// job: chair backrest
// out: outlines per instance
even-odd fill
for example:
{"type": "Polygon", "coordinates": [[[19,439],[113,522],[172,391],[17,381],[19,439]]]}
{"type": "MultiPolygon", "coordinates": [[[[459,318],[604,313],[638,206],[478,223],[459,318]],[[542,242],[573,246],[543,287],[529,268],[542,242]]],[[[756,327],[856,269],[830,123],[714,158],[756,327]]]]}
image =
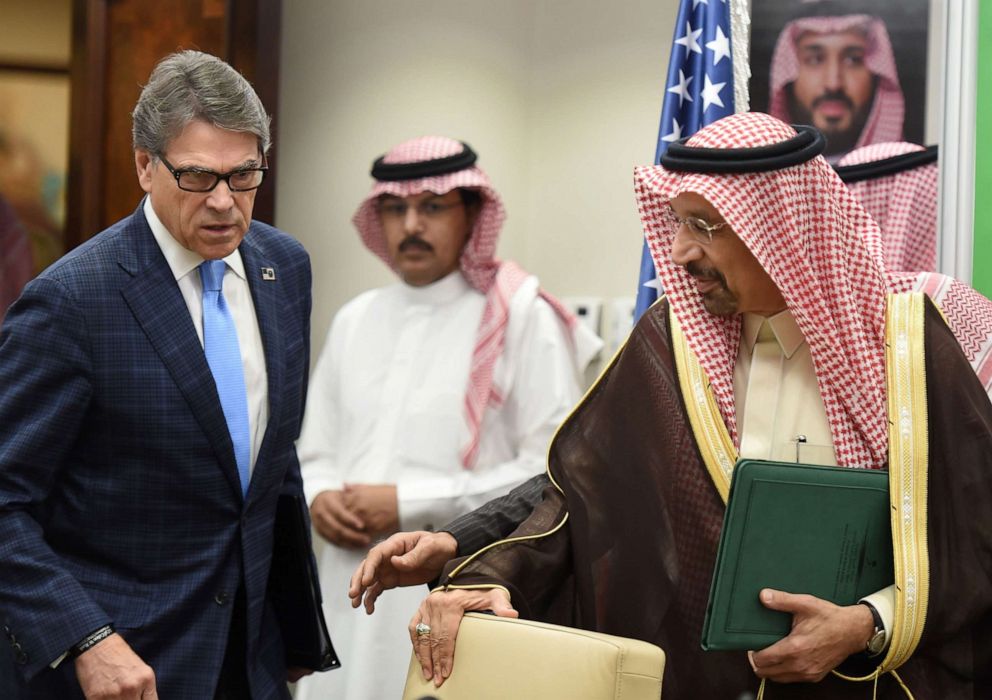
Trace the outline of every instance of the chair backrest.
{"type": "Polygon", "coordinates": [[[416,657],[412,655],[403,700],[420,700],[424,698],[447,700],[660,700],[665,653],[656,646],[643,641],[532,621],[469,613],[463,618],[458,634],[452,674],[439,689],[430,681],[425,681],[416,657]]]}

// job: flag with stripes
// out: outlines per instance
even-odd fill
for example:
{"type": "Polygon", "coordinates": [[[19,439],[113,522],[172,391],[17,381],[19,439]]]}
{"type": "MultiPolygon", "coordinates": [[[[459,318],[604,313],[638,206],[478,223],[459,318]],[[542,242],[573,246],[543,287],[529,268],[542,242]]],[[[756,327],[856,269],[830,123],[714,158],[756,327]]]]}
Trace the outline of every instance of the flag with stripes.
{"type": "MultiPolygon", "coordinates": [[[[731,52],[730,0],[681,0],[677,16],[664,94],[654,163],[658,163],[668,144],[691,135],[701,128],[734,112],[733,62],[731,52]]],[[[661,290],[652,258],[645,242],[642,248],[642,255],[634,316],[635,322],[657,299],[661,290]]]]}

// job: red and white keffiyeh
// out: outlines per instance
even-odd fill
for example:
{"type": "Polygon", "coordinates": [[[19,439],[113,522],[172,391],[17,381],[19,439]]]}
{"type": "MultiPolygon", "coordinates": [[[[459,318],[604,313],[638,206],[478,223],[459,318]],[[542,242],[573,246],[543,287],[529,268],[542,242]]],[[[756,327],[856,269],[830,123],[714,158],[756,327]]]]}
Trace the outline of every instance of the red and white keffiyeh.
{"type": "Polygon", "coordinates": [[[968,285],[952,277],[934,272],[894,272],[890,274],[892,292],[922,292],[929,296],[942,311],[949,327],[956,338],[987,393],[992,397],[992,302],[968,285]]]}
{"type": "MultiPolygon", "coordinates": [[[[457,188],[466,188],[478,191],[482,197],[481,209],[459,261],[461,271],[471,286],[487,296],[473,354],[464,404],[470,438],[461,455],[464,468],[472,468],[478,456],[483,415],[487,405],[498,405],[505,399],[493,382],[494,367],[504,348],[511,299],[530,275],[513,261],[501,261],[495,256],[499,233],[506,216],[503,204],[485,172],[474,166],[446,174],[401,181],[377,181],[369,194],[362,202],[352,220],[366,246],[394,270],[376,207],[376,200],[383,194],[404,197],[428,191],[441,195],[457,188]]],[[[411,163],[434,160],[458,154],[463,148],[461,142],[446,137],[428,136],[406,141],[394,147],[382,158],[385,164],[411,163]]],[[[568,328],[575,330],[578,320],[556,299],[542,289],[538,294],[553,307],[568,328]]]]}
{"type": "MultiPolygon", "coordinates": [[[[861,180],[847,185],[880,226],[882,233],[883,256],[888,269],[904,271],[935,271],[937,261],[937,220],[938,164],[934,162],[884,176],[861,180]]],[[[926,151],[923,146],[905,142],[887,142],[865,146],[851,151],[838,162],[837,166],[849,166],[875,162],[908,153],[926,151]]]]}
{"type": "Polygon", "coordinates": [[[875,16],[852,15],[799,18],[786,24],[779,36],[771,59],[769,113],[786,122],[791,121],[786,86],[794,82],[799,75],[800,59],[796,46],[799,39],[804,33],[829,34],[855,30],[864,32],[867,38],[866,66],[871,73],[878,77],[874,100],[868,117],[855,147],[882,142],[902,140],[905,108],[903,94],[899,82],[894,54],[884,22],[875,16]]]}
{"type": "MultiPolygon", "coordinates": [[[[893,174],[854,182],[848,186],[868,212],[874,217],[880,228],[865,231],[865,241],[870,250],[881,251],[889,271],[890,287],[893,292],[924,292],[938,306],[987,393],[992,394],[992,302],[965,283],[952,277],[931,271],[936,267],[937,189],[938,165],[932,163],[893,174]],[[931,264],[924,266],[923,260],[929,260],[931,264]]],[[[906,143],[886,143],[868,146],[851,152],[837,165],[844,166],[874,162],[906,153],[925,151],[922,146],[906,143]]]]}
{"type": "MultiPolygon", "coordinates": [[[[769,172],[734,174],[673,173],[660,166],[635,168],[635,191],[646,238],[669,301],[691,347],[707,375],[722,415],[734,442],[738,444],[732,377],[740,338],[740,317],[721,318],[707,312],[690,274],[671,261],[670,253],[677,226],[668,213],[670,199],[689,190],[703,196],[718,210],[776,283],[809,345],[838,460],[841,465],[881,468],[887,461],[887,432],[884,347],[885,296],[889,289],[880,253],[865,244],[865,232],[878,227],[821,155],[803,164],[769,172]]],[[[720,120],[695,133],[686,144],[691,147],[722,148],[750,148],[780,143],[797,135],[793,128],[764,113],[739,113],[720,120]]]]}

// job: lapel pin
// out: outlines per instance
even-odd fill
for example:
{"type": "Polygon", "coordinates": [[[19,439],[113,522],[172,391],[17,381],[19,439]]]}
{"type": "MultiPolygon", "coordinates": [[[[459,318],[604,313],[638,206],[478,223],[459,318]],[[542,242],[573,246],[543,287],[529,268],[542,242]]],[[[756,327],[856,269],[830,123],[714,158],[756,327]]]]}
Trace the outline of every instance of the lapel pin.
{"type": "Polygon", "coordinates": [[[262,267],[261,269],[262,279],[268,281],[275,281],[276,277],[274,269],[270,267],[262,267]]]}

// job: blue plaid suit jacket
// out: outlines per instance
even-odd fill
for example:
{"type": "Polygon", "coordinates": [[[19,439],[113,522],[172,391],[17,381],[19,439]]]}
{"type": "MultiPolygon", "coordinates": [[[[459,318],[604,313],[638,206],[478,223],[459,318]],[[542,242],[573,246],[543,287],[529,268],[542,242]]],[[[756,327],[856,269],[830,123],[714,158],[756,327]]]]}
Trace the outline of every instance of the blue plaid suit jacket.
{"type": "Polygon", "coordinates": [[[165,698],[211,698],[224,655],[235,594],[243,584],[247,600],[248,667],[254,698],[287,697],[282,645],[272,607],[265,602],[278,494],[303,490],[294,445],[299,433],[307,383],[311,276],[308,255],[296,241],[272,227],[254,221],[240,247],[263,341],[268,376],[269,419],[246,499],[242,498],[233,449],[213,380],[182,295],[140,209],[70,253],[35,279],[11,308],[0,334],[0,630],[0,650],[17,669],[16,678],[0,681],[0,697],[81,697],[71,660],[52,670],[48,664],[94,629],[110,622],[156,673],[159,695],[165,698]],[[262,267],[275,270],[275,280],[262,280],[262,267]]]}

